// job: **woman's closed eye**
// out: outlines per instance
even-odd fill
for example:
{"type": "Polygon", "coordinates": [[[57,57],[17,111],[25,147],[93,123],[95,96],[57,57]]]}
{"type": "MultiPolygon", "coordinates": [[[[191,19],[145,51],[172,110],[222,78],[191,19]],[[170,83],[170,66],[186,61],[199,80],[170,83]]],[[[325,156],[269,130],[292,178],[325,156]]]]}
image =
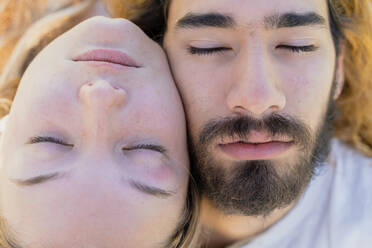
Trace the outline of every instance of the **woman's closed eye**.
{"type": "Polygon", "coordinates": [[[35,136],[30,138],[26,143],[26,147],[25,154],[30,157],[34,161],[43,162],[41,161],[49,162],[44,165],[48,165],[50,161],[56,159],[60,158],[65,155],[69,154],[70,152],[74,150],[74,145],[59,137],[53,136],[35,136]]]}
{"type": "Polygon", "coordinates": [[[138,144],[140,145],[136,145],[127,147],[123,147],[122,150],[123,151],[143,150],[149,150],[157,152],[164,154],[166,154],[166,150],[163,146],[159,145],[151,144],[138,144]]]}
{"type": "Polygon", "coordinates": [[[123,152],[124,157],[128,158],[132,163],[130,164],[136,165],[135,168],[139,169],[141,175],[150,175],[157,174],[158,169],[161,171],[168,166],[166,166],[169,162],[169,157],[166,148],[161,145],[148,143],[139,144],[127,145],[121,148],[122,154],[123,152]],[[148,170],[151,169],[151,171],[148,170]]]}
{"type": "Polygon", "coordinates": [[[52,143],[68,147],[74,147],[74,145],[66,142],[63,140],[62,139],[50,136],[33,136],[35,137],[31,137],[27,143],[28,144],[46,143],[52,143]]]}

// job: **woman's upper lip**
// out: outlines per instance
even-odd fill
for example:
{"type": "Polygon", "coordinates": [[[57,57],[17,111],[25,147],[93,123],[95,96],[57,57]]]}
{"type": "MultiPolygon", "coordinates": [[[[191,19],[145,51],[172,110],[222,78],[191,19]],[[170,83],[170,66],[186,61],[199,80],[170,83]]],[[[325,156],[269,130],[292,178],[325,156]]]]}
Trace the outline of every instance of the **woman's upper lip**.
{"type": "Polygon", "coordinates": [[[92,49],[84,52],[78,55],[73,58],[73,61],[87,61],[106,62],[120,65],[128,67],[133,67],[137,68],[140,67],[136,61],[128,55],[125,53],[119,50],[109,49],[100,48],[98,49],[92,49]]]}

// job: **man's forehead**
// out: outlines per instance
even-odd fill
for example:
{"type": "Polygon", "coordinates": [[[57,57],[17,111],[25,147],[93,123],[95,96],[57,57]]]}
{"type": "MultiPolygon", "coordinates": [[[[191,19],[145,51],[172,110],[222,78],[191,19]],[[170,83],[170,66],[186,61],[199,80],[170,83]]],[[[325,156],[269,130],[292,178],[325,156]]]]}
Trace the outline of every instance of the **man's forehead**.
{"type": "Polygon", "coordinates": [[[328,13],[327,0],[216,0],[171,0],[171,3],[169,13],[169,22],[170,26],[175,26],[179,20],[187,15],[194,14],[198,14],[219,13],[233,17],[235,21],[239,24],[250,25],[254,26],[263,24],[266,17],[280,14],[291,13],[305,13],[314,12],[325,18],[328,18],[328,13]]]}

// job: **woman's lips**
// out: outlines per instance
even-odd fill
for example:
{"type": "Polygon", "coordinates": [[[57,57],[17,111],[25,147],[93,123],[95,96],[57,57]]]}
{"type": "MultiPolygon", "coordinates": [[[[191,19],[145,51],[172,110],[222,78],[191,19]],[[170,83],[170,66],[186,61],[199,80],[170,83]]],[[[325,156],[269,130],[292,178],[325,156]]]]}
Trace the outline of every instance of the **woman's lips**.
{"type": "Polygon", "coordinates": [[[118,50],[106,49],[92,49],[76,56],[72,61],[89,62],[107,63],[126,67],[133,67],[137,68],[140,67],[136,62],[135,60],[130,57],[130,56],[123,52],[118,50]]]}
{"type": "Polygon", "coordinates": [[[271,141],[267,141],[269,142],[257,143],[233,142],[234,143],[220,144],[219,146],[222,151],[227,155],[232,158],[236,160],[265,160],[274,159],[278,157],[287,151],[293,144],[293,142],[271,141]]]}

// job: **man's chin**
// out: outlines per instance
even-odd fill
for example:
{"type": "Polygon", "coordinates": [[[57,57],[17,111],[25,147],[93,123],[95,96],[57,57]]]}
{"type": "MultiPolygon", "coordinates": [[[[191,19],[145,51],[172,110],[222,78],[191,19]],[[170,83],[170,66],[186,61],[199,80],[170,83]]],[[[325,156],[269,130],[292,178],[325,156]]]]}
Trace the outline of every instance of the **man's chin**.
{"type": "Polygon", "coordinates": [[[292,165],[280,160],[256,160],[254,161],[243,161],[230,163],[229,169],[221,170],[216,169],[216,167],[207,169],[208,173],[202,174],[203,179],[206,184],[202,184],[202,194],[213,203],[215,207],[227,215],[236,215],[255,216],[268,215],[276,209],[286,207],[298,198],[302,193],[311,179],[314,173],[313,167],[304,164],[298,165],[292,165]]]}
{"type": "MultiPolygon", "coordinates": [[[[315,144],[308,145],[306,150],[303,145],[289,143],[280,148],[275,147],[263,148],[268,150],[269,159],[258,159],[250,160],[245,157],[236,156],[235,152],[230,153],[218,146],[214,145],[206,148],[204,153],[198,154],[198,158],[196,171],[197,179],[202,194],[207,199],[220,211],[226,215],[255,216],[268,216],[277,209],[281,209],[285,208],[297,200],[304,191],[315,173],[315,169],[318,163],[312,160],[315,144]]],[[[251,147],[238,147],[238,149],[256,149],[251,147]]],[[[248,155],[252,155],[249,150],[248,155]]]]}
{"type": "Polygon", "coordinates": [[[201,133],[198,142],[191,144],[190,151],[195,177],[201,192],[217,209],[227,215],[262,216],[267,216],[275,210],[287,207],[297,199],[304,191],[315,173],[317,168],[326,158],[329,152],[329,145],[332,134],[332,119],[334,115],[334,105],[331,98],[324,119],[319,122],[319,126],[315,132],[298,118],[274,114],[262,120],[258,120],[245,116],[212,120],[206,124],[201,133]],[[262,143],[274,140],[278,140],[284,143],[258,147],[239,143],[262,143]],[[227,144],[232,144],[221,149],[215,142],[230,139],[227,144]]]}

